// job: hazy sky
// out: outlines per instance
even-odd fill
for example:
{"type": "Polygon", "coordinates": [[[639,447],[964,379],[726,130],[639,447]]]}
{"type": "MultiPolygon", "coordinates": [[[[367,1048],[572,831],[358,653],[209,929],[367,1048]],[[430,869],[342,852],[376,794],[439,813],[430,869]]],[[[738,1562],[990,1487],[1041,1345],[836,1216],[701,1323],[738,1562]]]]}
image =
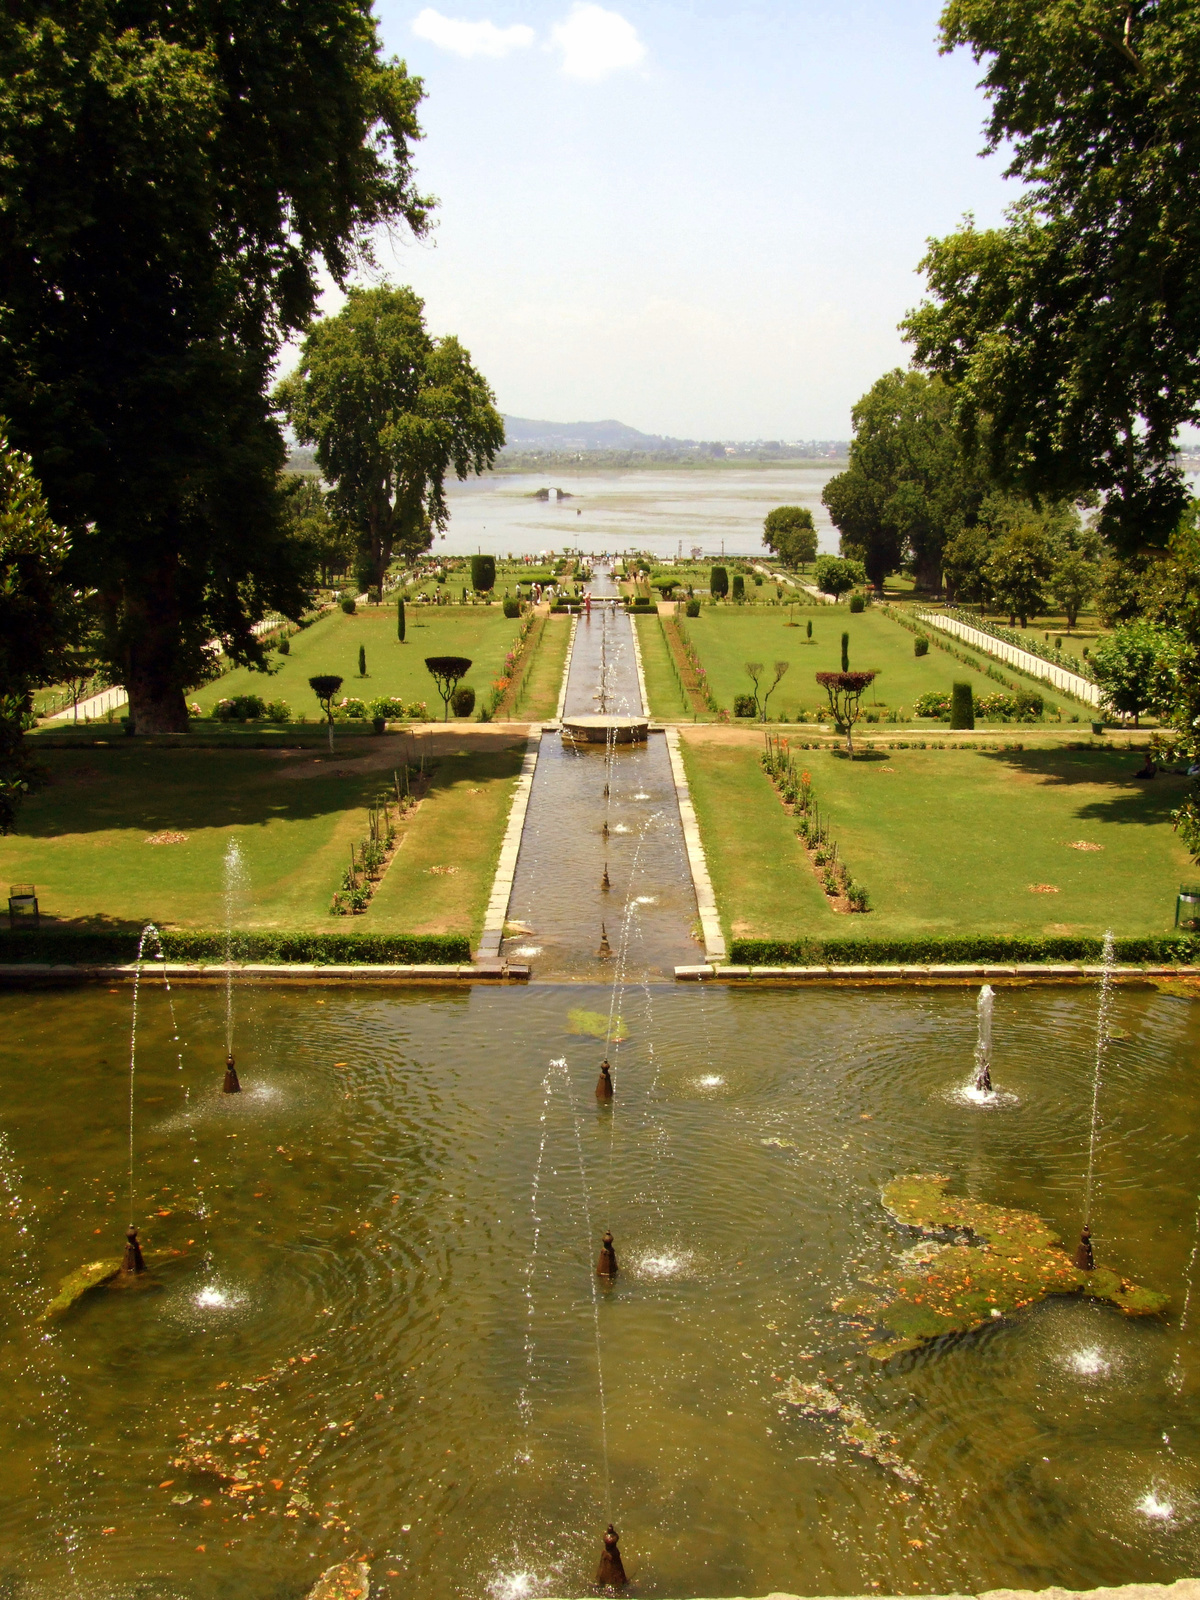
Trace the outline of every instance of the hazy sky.
{"type": "Polygon", "coordinates": [[[425,297],[431,330],[459,334],[510,414],[566,421],[615,417],[647,431],[695,437],[848,437],[850,404],[887,368],[907,358],[895,324],[921,293],[916,267],[926,236],[952,229],[966,210],[991,224],[1015,194],[997,158],[979,159],[985,106],[969,56],[939,57],[934,43],[939,6],[931,0],[794,0],[753,5],[621,2],[611,7],[560,0],[446,0],[437,6],[376,0],[385,45],[425,79],[424,141],[416,150],[420,183],[441,200],[433,241],[383,247],[385,272],[425,297]]]}

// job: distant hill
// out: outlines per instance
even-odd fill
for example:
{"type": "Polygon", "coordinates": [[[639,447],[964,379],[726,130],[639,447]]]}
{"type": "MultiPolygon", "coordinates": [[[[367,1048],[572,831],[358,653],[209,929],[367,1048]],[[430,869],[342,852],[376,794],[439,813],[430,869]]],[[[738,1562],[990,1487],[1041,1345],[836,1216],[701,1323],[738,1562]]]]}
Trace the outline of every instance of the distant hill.
{"type": "Polygon", "coordinates": [[[661,455],[676,458],[723,458],[840,460],[845,458],[849,443],[838,440],[757,440],[749,441],[713,440],[703,441],[644,433],[615,419],[589,422],[560,423],[505,415],[506,457],[527,457],[542,453],[561,458],[573,454],[593,455],[597,452],[633,453],[638,456],[661,455]]]}

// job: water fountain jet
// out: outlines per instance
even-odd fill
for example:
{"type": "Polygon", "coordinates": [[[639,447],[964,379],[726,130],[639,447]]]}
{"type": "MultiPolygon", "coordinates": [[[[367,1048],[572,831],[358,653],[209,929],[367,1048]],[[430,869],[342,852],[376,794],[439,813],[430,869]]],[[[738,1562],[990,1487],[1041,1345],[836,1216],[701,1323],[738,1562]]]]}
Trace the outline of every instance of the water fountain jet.
{"type": "Polygon", "coordinates": [[[597,1100],[603,1101],[610,1100],[614,1097],[614,1088],[611,1076],[610,1062],[606,1059],[601,1064],[600,1073],[595,1092],[597,1100]]]}
{"type": "Polygon", "coordinates": [[[615,1277],[618,1272],[617,1258],[615,1254],[614,1241],[611,1231],[606,1231],[602,1241],[602,1245],[596,1271],[597,1275],[603,1277],[615,1277]]]}
{"type": "Polygon", "coordinates": [[[984,984],[980,991],[977,1005],[978,1033],[975,1051],[975,1069],[974,1089],[981,1093],[993,1093],[991,1074],[992,1023],[994,992],[990,985],[984,984]]]}
{"type": "Polygon", "coordinates": [[[619,1588],[627,1586],[628,1582],[618,1548],[618,1535],[615,1530],[614,1525],[610,1523],[603,1537],[603,1548],[595,1582],[599,1587],[619,1588]]]}

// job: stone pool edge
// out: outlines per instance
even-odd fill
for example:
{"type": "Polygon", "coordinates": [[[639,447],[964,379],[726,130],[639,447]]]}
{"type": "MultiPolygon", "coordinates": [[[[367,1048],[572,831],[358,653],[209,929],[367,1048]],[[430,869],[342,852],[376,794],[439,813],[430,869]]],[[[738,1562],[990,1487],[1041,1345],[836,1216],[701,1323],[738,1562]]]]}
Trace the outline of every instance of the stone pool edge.
{"type": "MultiPolygon", "coordinates": [[[[224,963],[164,963],[146,961],[142,966],[142,977],[147,980],[163,974],[173,982],[224,982],[229,971],[240,980],[263,981],[301,981],[308,984],[359,982],[395,982],[427,985],[488,983],[499,984],[528,982],[532,971],[527,964],[500,962],[481,968],[473,962],[450,964],[305,964],[263,963],[234,964],[228,969],[224,963]]],[[[24,964],[0,964],[0,986],[42,982],[105,982],[132,981],[137,974],[136,964],[32,963],[24,964]]]]}
{"type": "MultiPolygon", "coordinates": [[[[1200,1600],[1200,1579],[1179,1579],[1169,1584],[1135,1583],[1077,1591],[1055,1586],[1036,1591],[1007,1588],[987,1590],[975,1595],[957,1593],[937,1594],[912,1594],[902,1597],[873,1594],[855,1596],[817,1597],[802,1596],[793,1592],[774,1591],[756,1600],[1110,1600],[1175,1600],[1200,1600]]],[[[753,1600],[753,1597],[731,1597],[724,1600],[753,1600]]]]}
{"type": "Polygon", "coordinates": [[[1088,963],[988,963],[773,966],[730,965],[714,962],[674,967],[676,982],[720,982],[742,984],[917,983],[931,980],[945,982],[991,980],[1095,981],[1107,972],[1114,981],[1125,982],[1160,978],[1200,978],[1200,965],[1119,964],[1106,969],[1103,965],[1088,963]]]}

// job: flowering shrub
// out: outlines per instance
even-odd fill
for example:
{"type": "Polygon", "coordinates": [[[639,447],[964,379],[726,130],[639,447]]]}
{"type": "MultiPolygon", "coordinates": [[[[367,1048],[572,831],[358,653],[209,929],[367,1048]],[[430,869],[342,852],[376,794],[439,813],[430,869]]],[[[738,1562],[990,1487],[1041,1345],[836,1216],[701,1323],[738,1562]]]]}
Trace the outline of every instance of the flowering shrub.
{"type": "Polygon", "coordinates": [[[1011,718],[1016,716],[1018,709],[1016,697],[1001,691],[982,696],[977,702],[977,715],[993,718],[1011,718]]]}
{"type": "Polygon", "coordinates": [[[352,697],[347,697],[333,707],[335,720],[363,720],[368,718],[368,712],[366,702],[360,698],[352,697]]]}
{"type": "Polygon", "coordinates": [[[248,694],[220,700],[214,707],[211,715],[215,720],[226,721],[246,721],[260,718],[266,714],[266,707],[260,696],[248,694]]]}
{"type": "Polygon", "coordinates": [[[917,698],[914,707],[915,716],[926,718],[940,718],[949,714],[950,706],[950,694],[940,691],[928,691],[917,698]]]}
{"type": "Polygon", "coordinates": [[[382,696],[371,700],[368,704],[368,715],[373,719],[397,720],[405,717],[406,713],[404,703],[395,697],[382,696]]]}
{"type": "Polygon", "coordinates": [[[270,722],[276,724],[287,724],[291,719],[291,711],[286,701],[279,700],[266,703],[265,712],[266,719],[270,722]]]}

